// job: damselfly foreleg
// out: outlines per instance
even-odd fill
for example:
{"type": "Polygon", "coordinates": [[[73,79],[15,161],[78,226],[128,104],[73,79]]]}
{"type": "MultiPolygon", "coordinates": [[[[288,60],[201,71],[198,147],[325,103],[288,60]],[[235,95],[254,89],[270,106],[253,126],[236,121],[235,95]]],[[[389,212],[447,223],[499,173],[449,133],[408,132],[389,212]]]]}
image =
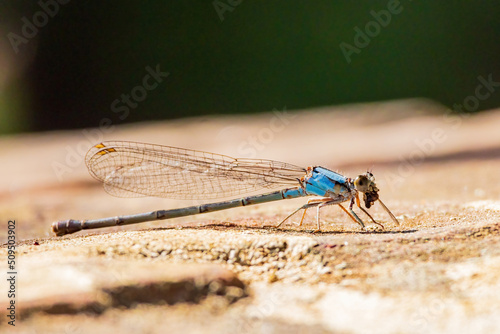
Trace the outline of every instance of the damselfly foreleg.
{"type": "Polygon", "coordinates": [[[345,213],[355,222],[361,225],[362,229],[366,228],[362,220],[353,212],[351,208],[350,207],[350,212],[351,210],[352,214],[343,206],[341,205],[343,204],[338,204],[345,213]]]}
{"type": "Polygon", "coordinates": [[[349,211],[353,214],[356,219],[357,222],[361,225],[363,229],[365,228],[364,224],[361,219],[357,216],[353,210],[354,203],[356,202],[356,205],[370,218],[372,222],[384,229],[384,226],[381,224],[375,221],[373,217],[360,205],[360,202],[359,197],[356,193],[356,196],[352,198],[349,207],[349,211]]]}

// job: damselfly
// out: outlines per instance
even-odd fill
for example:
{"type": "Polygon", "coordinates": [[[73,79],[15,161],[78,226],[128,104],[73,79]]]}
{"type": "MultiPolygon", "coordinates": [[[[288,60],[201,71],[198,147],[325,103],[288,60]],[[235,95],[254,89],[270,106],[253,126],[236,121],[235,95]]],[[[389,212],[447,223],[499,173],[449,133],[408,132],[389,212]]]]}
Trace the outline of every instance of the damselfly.
{"type": "Polygon", "coordinates": [[[275,227],[280,226],[289,218],[300,210],[304,210],[299,226],[301,226],[307,209],[317,207],[316,226],[316,231],[320,231],[320,208],[329,205],[337,205],[354,221],[364,229],[366,225],[353,210],[355,204],[376,224],[382,227],[360,204],[359,192],[363,194],[364,205],[368,210],[377,200],[397,225],[400,223],[380,199],[373,174],[369,172],[360,175],[354,180],[320,166],[304,168],[290,164],[271,160],[237,159],[218,154],[159,145],[121,141],[108,141],[96,145],[89,150],[85,160],[91,175],[103,183],[106,191],[112,195],[124,197],[152,196],[181,199],[207,199],[220,198],[267,190],[272,192],[232,200],[169,210],[160,210],[141,214],[80,221],[71,219],[52,223],[52,231],[60,236],[81,230],[137,223],[186,216],[237,207],[305,196],[321,196],[312,199],[289,215],[275,227]],[[349,202],[349,206],[345,208],[342,203],[349,202]]]}

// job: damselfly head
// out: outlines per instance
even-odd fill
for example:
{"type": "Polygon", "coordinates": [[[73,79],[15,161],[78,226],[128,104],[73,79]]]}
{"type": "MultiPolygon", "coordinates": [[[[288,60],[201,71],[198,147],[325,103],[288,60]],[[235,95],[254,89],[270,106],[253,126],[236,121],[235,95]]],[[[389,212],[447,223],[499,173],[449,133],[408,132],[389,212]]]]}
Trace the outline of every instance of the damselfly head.
{"type": "Polygon", "coordinates": [[[354,184],[356,190],[363,193],[363,198],[366,208],[370,208],[376,200],[380,199],[378,193],[379,190],[376,185],[375,178],[371,172],[367,171],[366,173],[360,175],[355,179],[354,184]]]}
{"type": "Polygon", "coordinates": [[[363,193],[363,200],[366,208],[370,208],[374,203],[377,199],[381,205],[395,223],[399,226],[399,222],[397,219],[387,207],[380,199],[378,194],[379,190],[376,185],[375,178],[371,172],[367,171],[366,173],[360,175],[355,179],[354,184],[356,190],[363,193]]]}

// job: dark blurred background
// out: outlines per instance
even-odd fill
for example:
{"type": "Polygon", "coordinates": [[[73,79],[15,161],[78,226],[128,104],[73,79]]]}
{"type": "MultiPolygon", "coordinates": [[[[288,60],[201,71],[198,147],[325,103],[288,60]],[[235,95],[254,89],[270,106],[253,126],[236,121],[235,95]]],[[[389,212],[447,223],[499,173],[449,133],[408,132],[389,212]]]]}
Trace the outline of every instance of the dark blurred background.
{"type": "Polygon", "coordinates": [[[500,82],[500,1],[330,1],[250,1],[246,0],[194,1],[80,1],[72,0],[12,1],[2,0],[0,7],[0,133],[9,133],[98,126],[105,117],[115,124],[145,120],[167,119],[199,115],[249,113],[285,108],[289,110],[309,107],[425,96],[454,109],[465,102],[467,106],[463,111],[474,112],[497,107],[500,101],[500,87],[482,87],[479,99],[475,88],[485,80],[500,82]]]}

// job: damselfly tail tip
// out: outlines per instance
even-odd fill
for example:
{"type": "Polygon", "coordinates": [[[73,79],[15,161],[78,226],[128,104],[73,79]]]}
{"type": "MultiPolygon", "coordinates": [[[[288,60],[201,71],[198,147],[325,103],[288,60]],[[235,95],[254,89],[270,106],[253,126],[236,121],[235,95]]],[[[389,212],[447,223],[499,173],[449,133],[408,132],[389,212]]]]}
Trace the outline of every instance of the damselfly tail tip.
{"type": "Polygon", "coordinates": [[[52,232],[56,234],[56,236],[62,236],[68,234],[74,233],[79,231],[83,229],[81,221],[71,219],[69,220],[54,222],[52,225],[52,232]]]}

